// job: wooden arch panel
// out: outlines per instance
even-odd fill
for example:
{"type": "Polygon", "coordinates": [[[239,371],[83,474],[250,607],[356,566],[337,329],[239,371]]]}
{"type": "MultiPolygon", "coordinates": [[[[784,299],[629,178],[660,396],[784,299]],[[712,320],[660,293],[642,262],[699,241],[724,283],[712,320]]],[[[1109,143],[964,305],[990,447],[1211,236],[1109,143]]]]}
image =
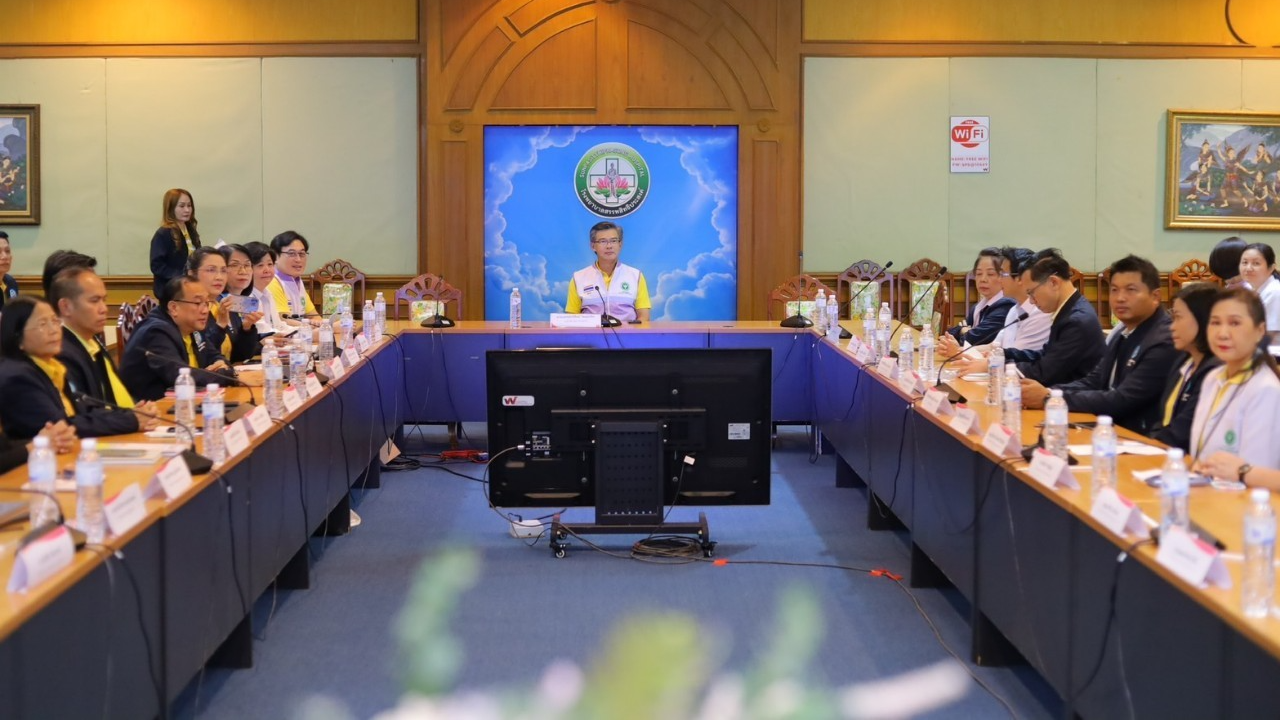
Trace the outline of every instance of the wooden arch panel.
{"type": "Polygon", "coordinates": [[[596,73],[588,71],[597,63],[595,22],[587,21],[561,30],[533,48],[528,54],[518,59],[518,63],[496,94],[490,105],[492,109],[510,110],[521,109],[592,109],[597,105],[596,73]]]}

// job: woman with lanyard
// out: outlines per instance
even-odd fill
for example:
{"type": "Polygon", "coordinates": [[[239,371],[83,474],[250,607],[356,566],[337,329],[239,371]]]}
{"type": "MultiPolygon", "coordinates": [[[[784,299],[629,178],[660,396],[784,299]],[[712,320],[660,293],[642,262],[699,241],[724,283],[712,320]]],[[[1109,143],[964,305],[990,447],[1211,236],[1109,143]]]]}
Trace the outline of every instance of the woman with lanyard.
{"type": "Polygon", "coordinates": [[[1175,370],[1168,380],[1159,404],[1163,411],[1161,425],[1151,430],[1151,437],[1167,445],[1189,451],[1191,427],[1204,378],[1222,363],[1211,353],[1208,332],[1209,315],[1220,291],[1217,286],[1205,282],[1185,285],[1174,298],[1171,309],[1170,333],[1175,349],[1183,354],[1175,363],[1175,370]]]}
{"type": "Polygon", "coordinates": [[[1210,311],[1208,335],[1212,352],[1223,364],[1205,378],[1195,413],[1190,436],[1196,471],[1209,477],[1280,489],[1280,442],[1276,442],[1276,428],[1280,426],[1280,369],[1266,350],[1266,318],[1262,303],[1256,294],[1244,287],[1221,292],[1210,311]]]}
{"type": "Polygon", "coordinates": [[[153,235],[150,247],[150,267],[153,274],[153,293],[156,298],[161,297],[161,290],[170,279],[185,275],[189,255],[201,246],[192,198],[189,192],[175,187],[164,194],[162,204],[162,224],[153,235]]]}

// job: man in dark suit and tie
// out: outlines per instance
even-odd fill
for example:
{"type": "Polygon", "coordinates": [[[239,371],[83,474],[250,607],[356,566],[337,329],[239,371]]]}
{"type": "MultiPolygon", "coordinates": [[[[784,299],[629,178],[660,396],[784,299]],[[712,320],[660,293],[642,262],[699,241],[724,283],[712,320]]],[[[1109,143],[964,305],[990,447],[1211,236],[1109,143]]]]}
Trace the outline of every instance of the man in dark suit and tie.
{"type": "MultiPolygon", "coordinates": [[[[53,279],[48,297],[63,323],[63,341],[58,358],[67,369],[67,386],[77,393],[125,409],[135,409],[141,413],[154,414],[155,410],[149,402],[135,403],[120,377],[100,337],[107,318],[106,288],[102,279],[90,267],[74,266],[59,272],[53,279]]],[[[143,418],[141,430],[146,430],[155,425],[155,420],[147,421],[143,418]]],[[[76,406],[93,404],[75,398],[76,406]]],[[[89,407],[77,408],[78,413],[88,411],[89,407]]]]}
{"type": "MultiPolygon", "coordinates": [[[[1107,339],[1105,354],[1086,377],[1054,387],[1061,389],[1070,411],[1112,416],[1116,424],[1144,434],[1160,420],[1162,408],[1159,401],[1178,354],[1172,343],[1169,314],[1161,307],[1159,272],[1149,260],[1130,255],[1110,265],[1110,306],[1121,323],[1107,339]]],[[[1050,390],[1034,380],[1023,380],[1022,394],[1024,407],[1042,408],[1050,390]]]]}
{"type": "Polygon", "coordinates": [[[1104,353],[1105,346],[1103,332],[1095,310],[1074,285],[1070,264],[1053,248],[1038,252],[1035,262],[1024,273],[1029,298],[1042,311],[1052,316],[1048,341],[1041,351],[1023,350],[1005,354],[1008,360],[1015,363],[1023,377],[1049,388],[1085,377],[1092,370],[1104,353]]]}
{"type": "Polygon", "coordinates": [[[172,387],[182,367],[204,368],[208,373],[191,373],[198,386],[217,381],[215,373],[234,378],[235,374],[218,349],[204,339],[203,332],[210,317],[209,304],[211,299],[208,292],[198,280],[184,276],[169,280],[162,288],[161,304],[137,327],[126,346],[120,376],[135,399],[158,400],[172,387]]]}

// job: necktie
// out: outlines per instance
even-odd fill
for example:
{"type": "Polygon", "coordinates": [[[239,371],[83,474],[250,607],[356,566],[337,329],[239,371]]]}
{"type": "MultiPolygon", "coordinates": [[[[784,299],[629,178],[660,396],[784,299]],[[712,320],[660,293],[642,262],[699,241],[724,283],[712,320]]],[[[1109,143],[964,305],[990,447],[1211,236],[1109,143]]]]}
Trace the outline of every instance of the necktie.
{"type": "Polygon", "coordinates": [[[131,396],[116,373],[113,365],[107,356],[106,350],[96,338],[93,343],[96,348],[94,359],[104,380],[103,387],[103,396],[111,402],[121,408],[131,408],[135,406],[131,396]]]}

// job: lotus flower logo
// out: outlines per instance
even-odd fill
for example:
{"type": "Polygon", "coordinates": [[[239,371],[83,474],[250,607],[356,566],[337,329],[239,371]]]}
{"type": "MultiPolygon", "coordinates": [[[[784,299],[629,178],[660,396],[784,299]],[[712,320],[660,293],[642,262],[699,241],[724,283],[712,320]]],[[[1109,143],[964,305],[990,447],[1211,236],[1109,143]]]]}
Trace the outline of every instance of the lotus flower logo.
{"type": "Polygon", "coordinates": [[[618,218],[634,212],[648,196],[650,177],[648,166],[642,157],[630,146],[619,143],[604,143],[593,147],[584,154],[575,171],[575,188],[578,198],[587,209],[598,216],[609,218],[618,218]]]}

